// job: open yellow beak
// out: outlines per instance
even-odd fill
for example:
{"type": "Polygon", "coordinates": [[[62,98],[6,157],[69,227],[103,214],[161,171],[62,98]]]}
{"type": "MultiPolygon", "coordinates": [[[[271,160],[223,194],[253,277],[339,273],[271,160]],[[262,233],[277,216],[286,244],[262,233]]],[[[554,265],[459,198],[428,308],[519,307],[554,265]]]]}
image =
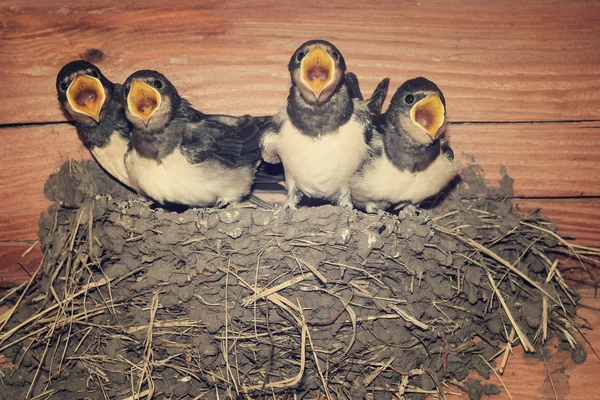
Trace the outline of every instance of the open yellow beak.
{"type": "Polygon", "coordinates": [[[161,104],[161,95],[155,88],[141,81],[134,79],[132,82],[130,90],[127,99],[128,108],[131,113],[139,118],[147,125],[151,117],[159,108],[161,104]]]}
{"type": "Polygon", "coordinates": [[[424,129],[428,133],[431,138],[435,139],[436,136],[439,130],[445,122],[445,109],[440,97],[438,94],[433,94],[416,103],[411,110],[410,114],[412,121],[424,129]]]}
{"type": "Polygon", "coordinates": [[[331,56],[324,50],[317,46],[307,55],[302,59],[301,66],[301,75],[304,82],[309,86],[316,97],[318,97],[322,91],[333,79],[335,63],[331,56]]]}
{"type": "Polygon", "coordinates": [[[105,92],[102,84],[99,79],[86,75],[80,75],[78,74],[67,90],[67,99],[69,104],[74,111],[87,115],[99,123],[100,112],[106,98],[105,92]]]}

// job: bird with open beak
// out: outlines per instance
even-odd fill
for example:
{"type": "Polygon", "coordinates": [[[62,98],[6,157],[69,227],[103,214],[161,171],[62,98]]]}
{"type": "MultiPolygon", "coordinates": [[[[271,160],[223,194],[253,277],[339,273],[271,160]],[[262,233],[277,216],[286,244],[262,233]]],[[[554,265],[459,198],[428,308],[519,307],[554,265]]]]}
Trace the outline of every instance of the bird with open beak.
{"type": "Polygon", "coordinates": [[[193,108],[186,100],[181,98],[173,84],[161,73],[150,70],[141,70],[129,76],[123,85],[122,101],[126,116],[133,125],[131,147],[124,160],[132,186],[142,193],[162,204],[170,203],[203,207],[214,206],[221,207],[231,202],[237,202],[249,194],[257,166],[261,160],[259,142],[261,124],[269,123],[270,117],[255,118],[250,116],[237,117],[222,115],[207,115],[193,108]]]}
{"type": "Polygon", "coordinates": [[[366,102],[355,97],[353,89],[346,78],[346,63],[340,51],[332,44],[323,40],[312,40],[301,45],[293,54],[288,65],[292,83],[287,102],[287,107],[282,109],[263,133],[261,143],[263,158],[266,162],[283,164],[288,192],[285,209],[295,209],[303,196],[328,200],[347,209],[352,209],[349,186],[349,180],[367,157],[368,147],[366,141],[372,127],[372,115],[366,102]]]}
{"type": "Polygon", "coordinates": [[[446,125],[445,97],[435,83],[420,77],[406,81],[397,89],[386,112],[376,119],[372,137],[369,143],[370,149],[369,156],[351,181],[352,200],[357,207],[369,213],[380,212],[393,206],[399,208],[408,204],[416,204],[440,192],[457,174],[459,165],[454,159],[454,155],[443,136],[446,125]]]}
{"type": "Polygon", "coordinates": [[[115,84],[108,80],[96,66],[86,61],[78,60],[66,64],[57,75],[56,85],[59,101],[64,111],[74,121],[79,137],[101,166],[111,175],[124,184],[129,186],[129,180],[124,163],[124,156],[127,151],[131,134],[131,125],[125,117],[120,98],[121,85],[115,84]]]}

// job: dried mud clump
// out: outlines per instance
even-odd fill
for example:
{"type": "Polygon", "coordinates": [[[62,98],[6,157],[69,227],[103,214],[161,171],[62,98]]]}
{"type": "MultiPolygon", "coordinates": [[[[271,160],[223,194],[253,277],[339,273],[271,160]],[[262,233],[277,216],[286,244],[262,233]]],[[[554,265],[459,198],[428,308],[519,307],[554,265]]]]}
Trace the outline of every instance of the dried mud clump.
{"type": "Polygon", "coordinates": [[[304,398],[361,399],[371,392],[378,399],[439,397],[462,390],[474,398],[500,389],[471,380],[460,383],[473,370],[488,378],[492,364],[501,369],[510,349],[505,342],[522,345],[530,352],[555,333],[569,345],[579,362],[585,357],[572,320],[578,296],[566,286],[555,263],[555,255],[562,246],[553,224],[536,215],[524,217],[512,213],[510,178],[504,177],[499,188],[486,188],[476,167],[463,171],[464,179],[427,211],[410,206],[395,216],[348,212],[330,205],[293,211],[256,209],[239,204],[223,210],[191,209],[180,213],[165,211],[137,198],[104,174],[94,163],[72,163],[50,178],[45,191],[54,203],[40,221],[40,240],[46,258],[35,277],[2,300],[12,307],[0,320],[0,350],[15,366],[2,371],[3,395],[9,398],[130,398],[256,398],[261,393],[277,398],[304,398]]]}

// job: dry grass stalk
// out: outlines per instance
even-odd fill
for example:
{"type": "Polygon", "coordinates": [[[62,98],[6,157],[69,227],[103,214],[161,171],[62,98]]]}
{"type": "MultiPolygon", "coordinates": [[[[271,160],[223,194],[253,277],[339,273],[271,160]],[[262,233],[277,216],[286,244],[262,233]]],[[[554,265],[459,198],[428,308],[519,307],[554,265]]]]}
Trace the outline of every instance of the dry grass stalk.
{"type": "Polygon", "coordinates": [[[478,250],[482,253],[490,257],[520,277],[525,281],[545,295],[555,303],[560,305],[562,303],[552,296],[542,287],[536,282],[532,280],[526,275],[511,264],[495,253],[478,242],[468,237],[464,237],[458,233],[438,226],[434,229],[442,233],[455,237],[478,250]]]}
{"type": "Polygon", "coordinates": [[[490,270],[485,269],[486,274],[489,280],[490,284],[509,319],[521,342],[526,352],[535,352],[535,349],[523,332],[518,324],[515,320],[502,295],[494,281],[494,280],[489,271],[490,270]]]}

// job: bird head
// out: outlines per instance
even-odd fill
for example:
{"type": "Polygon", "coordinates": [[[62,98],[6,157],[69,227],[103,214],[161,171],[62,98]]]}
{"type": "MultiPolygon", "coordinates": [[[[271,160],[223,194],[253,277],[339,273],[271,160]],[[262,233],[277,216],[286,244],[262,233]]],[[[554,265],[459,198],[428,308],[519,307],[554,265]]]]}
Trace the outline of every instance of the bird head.
{"type": "Polygon", "coordinates": [[[100,122],[102,111],[105,105],[109,103],[113,85],[101,72],[98,67],[86,61],[79,60],[68,63],[64,66],[57,75],[56,86],[59,100],[63,108],[68,115],[76,121],[91,124],[96,124],[100,122]]]}
{"type": "Polygon", "coordinates": [[[398,88],[392,99],[389,107],[386,113],[388,119],[402,131],[406,132],[410,137],[419,143],[426,145],[430,144],[437,140],[444,131],[446,124],[446,114],[445,99],[441,91],[436,84],[425,78],[419,77],[407,81],[398,88]]]}
{"type": "Polygon", "coordinates": [[[301,45],[294,53],[289,62],[288,66],[291,76],[292,82],[298,89],[301,95],[306,102],[312,104],[321,104],[327,101],[336,91],[342,82],[346,68],[345,61],[339,50],[332,44],[323,40],[311,40],[301,45]]]}
{"type": "Polygon", "coordinates": [[[173,84],[162,74],[156,71],[150,70],[140,70],[129,76],[123,85],[121,100],[125,111],[126,116],[133,125],[143,130],[154,130],[163,128],[173,117],[179,96],[173,84]]]}

